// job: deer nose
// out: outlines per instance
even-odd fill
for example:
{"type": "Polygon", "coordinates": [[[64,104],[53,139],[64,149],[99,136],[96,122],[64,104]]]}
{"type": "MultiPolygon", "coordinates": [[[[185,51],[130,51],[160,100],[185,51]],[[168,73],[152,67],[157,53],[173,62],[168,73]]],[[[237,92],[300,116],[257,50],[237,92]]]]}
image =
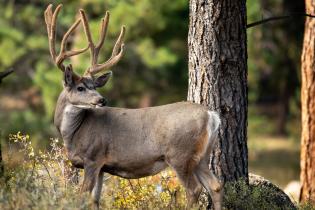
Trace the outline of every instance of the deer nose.
{"type": "Polygon", "coordinates": [[[105,106],[107,104],[107,100],[104,98],[100,98],[102,99],[99,99],[98,103],[101,104],[103,105],[101,106],[105,106]]]}

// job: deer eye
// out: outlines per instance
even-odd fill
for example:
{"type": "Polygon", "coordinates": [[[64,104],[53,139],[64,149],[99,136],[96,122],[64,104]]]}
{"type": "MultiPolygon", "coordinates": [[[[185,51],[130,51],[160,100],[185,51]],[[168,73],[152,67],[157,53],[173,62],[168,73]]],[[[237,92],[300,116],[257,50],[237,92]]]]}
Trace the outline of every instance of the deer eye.
{"type": "Polygon", "coordinates": [[[85,91],[85,88],[83,87],[79,87],[76,89],[80,92],[85,91]]]}

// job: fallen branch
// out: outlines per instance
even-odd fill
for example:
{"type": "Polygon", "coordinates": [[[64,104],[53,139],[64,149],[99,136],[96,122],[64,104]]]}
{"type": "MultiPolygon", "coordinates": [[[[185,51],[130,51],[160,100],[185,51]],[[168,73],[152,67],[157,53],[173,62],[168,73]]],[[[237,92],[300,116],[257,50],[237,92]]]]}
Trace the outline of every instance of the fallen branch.
{"type": "Polygon", "coordinates": [[[281,16],[272,17],[260,20],[261,21],[254,22],[246,25],[246,27],[247,29],[255,26],[263,24],[269,22],[279,20],[291,18],[298,17],[308,17],[315,18],[315,16],[310,14],[302,13],[294,13],[290,14],[281,16]]]}

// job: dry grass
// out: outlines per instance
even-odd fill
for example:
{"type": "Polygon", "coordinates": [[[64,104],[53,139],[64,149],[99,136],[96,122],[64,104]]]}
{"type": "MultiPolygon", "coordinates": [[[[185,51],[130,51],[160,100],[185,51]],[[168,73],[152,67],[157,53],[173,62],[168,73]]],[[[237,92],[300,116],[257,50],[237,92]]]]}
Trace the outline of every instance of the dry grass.
{"type": "MultiPolygon", "coordinates": [[[[65,175],[65,169],[68,165],[59,142],[55,139],[51,139],[51,146],[49,151],[35,151],[28,136],[19,134],[11,136],[11,142],[5,155],[6,169],[6,174],[5,178],[1,180],[0,197],[0,209],[90,209],[93,207],[88,195],[79,193],[79,184],[68,183],[68,179],[65,175]]],[[[184,190],[178,182],[175,174],[170,171],[166,171],[155,176],[145,178],[136,180],[127,180],[112,176],[108,177],[104,182],[104,189],[101,199],[101,207],[104,209],[184,209],[186,202],[184,190]]],[[[292,169],[292,162],[298,160],[298,147],[294,147],[294,142],[281,138],[272,138],[258,138],[253,141],[249,141],[250,170],[262,175],[273,181],[282,183],[282,180],[289,180],[296,175],[294,167],[292,169]],[[294,171],[293,175],[288,175],[290,170],[294,171]],[[291,151],[292,160],[288,157],[291,151]]],[[[252,191],[241,181],[237,183],[226,184],[226,191],[224,199],[226,205],[226,209],[233,209],[233,206],[241,206],[246,204],[246,209],[256,209],[262,207],[265,209],[274,209],[274,204],[269,204],[262,199],[262,196],[271,194],[259,189],[252,191]],[[246,203],[243,202],[246,197],[246,203]]],[[[207,204],[207,196],[202,194],[198,208],[204,209],[207,204]]],[[[314,209],[311,205],[305,204],[299,209],[314,209]]],[[[82,177],[82,171],[79,176],[82,177]]]]}

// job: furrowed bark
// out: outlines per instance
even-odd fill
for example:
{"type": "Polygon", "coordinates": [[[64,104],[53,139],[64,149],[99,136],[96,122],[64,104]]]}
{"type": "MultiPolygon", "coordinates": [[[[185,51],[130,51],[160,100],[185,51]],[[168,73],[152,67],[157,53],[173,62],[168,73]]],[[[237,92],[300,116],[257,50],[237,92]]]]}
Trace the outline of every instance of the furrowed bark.
{"type": "Polygon", "coordinates": [[[213,0],[206,1],[202,0],[190,0],[190,22],[188,38],[189,56],[189,77],[188,100],[197,103],[208,106],[210,110],[215,110],[219,112],[222,120],[219,133],[219,142],[215,151],[211,156],[210,168],[218,175],[226,181],[236,180],[241,177],[248,178],[247,129],[247,56],[246,31],[246,0],[235,1],[233,0],[223,0],[219,1],[213,0]]]}
{"type": "MultiPolygon", "coordinates": [[[[302,76],[301,102],[302,112],[302,123],[301,146],[301,173],[300,178],[301,182],[301,186],[300,202],[309,201],[313,204],[315,204],[315,81],[314,83],[315,75],[315,33],[314,29],[315,25],[315,19],[311,18],[307,18],[305,25],[304,41],[303,46],[301,74],[302,76]]],[[[315,0],[306,0],[306,11],[312,14],[315,14],[315,0]]]]}

